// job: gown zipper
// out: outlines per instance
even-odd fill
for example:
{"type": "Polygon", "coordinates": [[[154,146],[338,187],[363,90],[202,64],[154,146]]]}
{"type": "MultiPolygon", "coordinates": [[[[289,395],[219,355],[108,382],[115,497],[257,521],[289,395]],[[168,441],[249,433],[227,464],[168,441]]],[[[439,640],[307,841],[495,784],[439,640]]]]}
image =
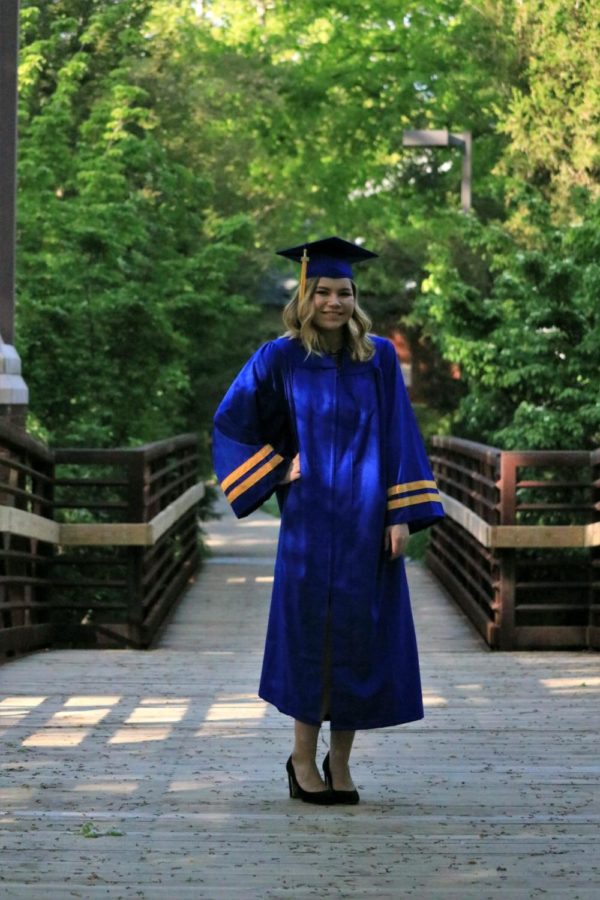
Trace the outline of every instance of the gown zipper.
{"type": "Polygon", "coordinates": [[[325,622],[325,637],[323,651],[323,663],[322,674],[323,680],[321,696],[321,712],[325,719],[331,720],[332,690],[333,685],[332,672],[332,652],[333,632],[332,609],[333,580],[334,564],[335,509],[336,461],[338,422],[339,371],[341,363],[341,357],[336,360],[334,379],[334,421],[333,442],[331,458],[331,516],[330,525],[331,533],[329,563],[328,592],[328,603],[325,622]],[[328,701],[326,710],[323,701],[326,692],[328,701]]]}
{"type": "Polygon", "coordinates": [[[336,490],[336,471],[338,424],[339,390],[339,372],[341,360],[336,360],[334,376],[334,426],[332,456],[331,473],[331,518],[330,525],[331,533],[329,569],[329,580],[328,603],[329,612],[331,610],[332,602],[334,563],[335,531],[335,516],[336,508],[335,504],[336,490]]]}

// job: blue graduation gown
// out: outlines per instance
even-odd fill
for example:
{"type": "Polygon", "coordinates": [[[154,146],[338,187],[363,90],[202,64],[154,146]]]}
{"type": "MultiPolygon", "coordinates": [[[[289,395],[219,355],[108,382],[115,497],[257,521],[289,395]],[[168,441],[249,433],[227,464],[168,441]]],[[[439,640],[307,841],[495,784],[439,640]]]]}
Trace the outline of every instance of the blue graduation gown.
{"type": "Polygon", "coordinates": [[[371,336],[377,352],[368,362],[354,362],[345,349],[339,366],[330,356],[309,355],[298,340],[282,337],[263,345],[242,369],[219,406],[214,419],[213,456],[218,480],[237,517],[247,516],[276,491],[281,513],[281,525],[259,695],[284,713],[309,724],[320,724],[326,643],[329,639],[331,728],[348,730],[390,726],[423,718],[423,710],[417,649],[403,558],[390,561],[384,551],[384,526],[407,522],[412,532],[427,527],[443,516],[443,510],[401,374],[394,347],[387,339],[371,336]],[[279,486],[293,456],[300,451],[301,478],[279,486]]]}

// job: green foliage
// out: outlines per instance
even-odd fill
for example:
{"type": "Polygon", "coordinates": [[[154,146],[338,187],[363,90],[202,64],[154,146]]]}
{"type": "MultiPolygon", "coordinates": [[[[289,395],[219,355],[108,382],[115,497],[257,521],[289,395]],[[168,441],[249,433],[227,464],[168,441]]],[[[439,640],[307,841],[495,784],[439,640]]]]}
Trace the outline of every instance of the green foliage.
{"type": "Polygon", "coordinates": [[[461,237],[437,250],[416,311],[434,332],[444,352],[459,364],[470,389],[460,406],[455,428],[465,436],[494,443],[507,448],[582,448],[594,446],[600,439],[600,404],[598,398],[598,383],[600,335],[598,243],[600,219],[600,203],[592,204],[584,227],[548,230],[545,249],[524,250],[503,228],[483,227],[474,220],[463,223],[461,237]],[[470,257],[486,262],[490,284],[474,279],[470,257]]]}
{"type": "Polygon", "coordinates": [[[105,836],[114,837],[119,837],[126,836],[124,832],[116,828],[110,828],[106,830],[101,830],[91,821],[84,822],[79,831],[79,835],[88,839],[94,839],[105,836]]]}
{"type": "Polygon", "coordinates": [[[407,546],[407,550],[405,555],[408,561],[423,561],[427,552],[430,536],[428,528],[411,535],[407,546]]]}
{"type": "Polygon", "coordinates": [[[513,204],[520,209],[521,226],[535,226],[535,217],[528,208],[535,197],[523,195],[522,184],[534,187],[536,193],[550,203],[553,219],[566,224],[584,218],[588,199],[600,197],[600,149],[599,144],[600,114],[600,7],[594,0],[583,0],[577,3],[555,0],[543,3],[528,0],[520,5],[516,23],[527,51],[526,79],[523,85],[514,85],[508,111],[501,124],[501,130],[511,138],[499,170],[507,177],[513,204]]]}
{"type": "Polygon", "coordinates": [[[201,433],[207,466],[210,419],[218,400],[246,356],[273,329],[257,311],[262,275],[290,271],[272,255],[275,247],[336,232],[378,248],[381,260],[359,277],[363,300],[380,334],[400,324],[412,334],[418,364],[428,371],[427,407],[418,411],[426,437],[439,428],[508,446],[592,446],[598,439],[597,379],[598,205],[599,15],[598,4],[500,0],[411,0],[399,7],[395,0],[278,3],[253,0],[21,0],[18,343],[31,393],[32,419],[54,444],[125,445],[190,429],[201,433]],[[454,148],[403,150],[402,132],[415,127],[473,131],[474,140],[474,211],[468,218],[457,213],[461,154],[454,148]],[[448,377],[446,363],[460,366],[461,384],[448,377]]]}
{"type": "Polygon", "coordinates": [[[276,497],[273,494],[261,507],[261,511],[276,518],[280,519],[280,512],[276,497]]]}
{"type": "Polygon", "coordinates": [[[600,209],[598,134],[600,99],[597,59],[600,39],[598,6],[592,3],[578,4],[576,9],[561,0],[543,5],[532,1],[522,4],[517,26],[529,56],[523,85],[515,86],[499,129],[512,137],[497,168],[508,198],[505,219],[486,223],[480,219],[448,217],[439,239],[429,244],[428,274],[412,317],[433,336],[445,357],[459,364],[468,388],[455,416],[454,431],[507,448],[589,449],[600,443],[600,405],[597,382],[600,369],[600,313],[598,308],[600,209]]]}
{"type": "Polygon", "coordinates": [[[431,445],[431,440],[434,435],[450,434],[450,415],[437,409],[430,404],[414,402],[413,406],[420,432],[427,447],[431,445]]]}
{"type": "Polygon", "coordinates": [[[252,309],[242,298],[239,271],[253,239],[253,228],[247,216],[214,214],[214,188],[209,176],[187,164],[171,145],[161,125],[162,83],[153,68],[153,42],[146,32],[153,4],[131,1],[118,4],[65,1],[51,5],[25,2],[22,59],[18,304],[19,342],[36,417],[43,422],[53,443],[113,446],[160,438],[189,428],[207,431],[211,404],[219,392],[209,388],[231,356],[226,347],[233,329],[243,327],[252,309]]]}

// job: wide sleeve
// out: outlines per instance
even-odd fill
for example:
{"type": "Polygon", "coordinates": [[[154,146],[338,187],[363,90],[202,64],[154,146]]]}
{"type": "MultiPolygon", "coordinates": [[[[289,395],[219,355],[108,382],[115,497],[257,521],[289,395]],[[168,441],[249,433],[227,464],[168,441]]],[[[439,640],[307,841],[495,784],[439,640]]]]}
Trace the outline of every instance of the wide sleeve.
{"type": "Polygon", "coordinates": [[[269,498],[285,474],[293,455],[291,451],[282,374],[277,364],[272,341],[259,349],[236,377],[214,415],[212,448],[214,468],[222,489],[237,518],[246,517],[269,498]]]}
{"type": "Polygon", "coordinates": [[[445,516],[439,492],[435,482],[416,420],[406,389],[394,346],[385,340],[383,369],[386,387],[387,415],[386,453],[387,469],[387,498],[386,525],[407,523],[411,533],[428,527],[445,516]]]}

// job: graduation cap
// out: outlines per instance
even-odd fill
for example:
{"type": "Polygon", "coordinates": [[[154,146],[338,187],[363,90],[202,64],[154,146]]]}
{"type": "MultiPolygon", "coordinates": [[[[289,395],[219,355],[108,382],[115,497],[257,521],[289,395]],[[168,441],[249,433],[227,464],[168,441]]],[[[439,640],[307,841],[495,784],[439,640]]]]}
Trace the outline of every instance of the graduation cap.
{"type": "Polygon", "coordinates": [[[376,254],[353,243],[334,236],[287,249],[276,251],[277,254],[301,263],[301,271],[299,292],[301,300],[304,295],[306,284],[306,279],[314,277],[353,278],[352,264],[376,257],[376,254]]]}

